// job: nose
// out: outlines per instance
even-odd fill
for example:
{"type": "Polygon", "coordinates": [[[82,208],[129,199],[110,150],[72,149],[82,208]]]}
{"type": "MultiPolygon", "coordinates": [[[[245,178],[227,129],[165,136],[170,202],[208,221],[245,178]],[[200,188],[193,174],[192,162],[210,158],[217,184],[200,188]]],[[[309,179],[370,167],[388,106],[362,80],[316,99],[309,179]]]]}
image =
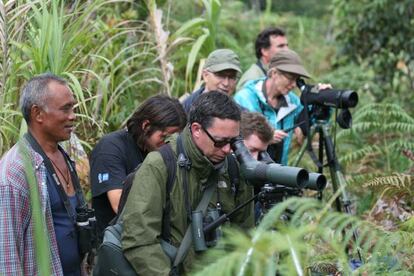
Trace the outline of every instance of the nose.
{"type": "Polygon", "coordinates": [[[222,150],[226,155],[231,153],[231,148],[230,144],[231,143],[227,144],[224,146],[223,146],[222,150]]]}
{"type": "Polygon", "coordinates": [[[226,88],[228,86],[230,82],[230,78],[227,76],[226,76],[222,78],[222,83],[221,81],[222,85],[224,85],[226,88]]]}
{"type": "Polygon", "coordinates": [[[76,119],[76,115],[73,109],[72,109],[69,114],[69,118],[67,118],[71,121],[75,121],[76,119]]]}
{"type": "Polygon", "coordinates": [[[288,90],[293,90],[296,86],[296,80],[292,80],[290,84],[290,89],[288,90]]]}

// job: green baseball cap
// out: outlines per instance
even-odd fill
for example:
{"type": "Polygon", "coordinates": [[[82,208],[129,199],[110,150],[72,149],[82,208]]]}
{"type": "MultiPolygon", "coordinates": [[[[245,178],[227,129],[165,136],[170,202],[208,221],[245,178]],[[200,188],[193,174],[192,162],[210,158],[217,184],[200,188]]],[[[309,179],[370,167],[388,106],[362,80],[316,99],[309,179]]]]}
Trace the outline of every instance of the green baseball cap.
{"type": "Polygon", "coordinates": [[[205,69],[214,73],[217,72],[230,69],[237,71],[241,73],[240,63],[238,55],[231,50],[229,49],[219,49],[210,53],[204,65],[203,69],[205,69]]]}
{"type": "Polygon", "coordinates": [[[271,60],[269,64],[269,69],[275,68],[283,72],[291,73],[308,78],[310,78],[310,75],[303,66],[302,62],[299,56],[295,51],[288,49],[284,49],[279,51],[271,58],[271,60]]]}

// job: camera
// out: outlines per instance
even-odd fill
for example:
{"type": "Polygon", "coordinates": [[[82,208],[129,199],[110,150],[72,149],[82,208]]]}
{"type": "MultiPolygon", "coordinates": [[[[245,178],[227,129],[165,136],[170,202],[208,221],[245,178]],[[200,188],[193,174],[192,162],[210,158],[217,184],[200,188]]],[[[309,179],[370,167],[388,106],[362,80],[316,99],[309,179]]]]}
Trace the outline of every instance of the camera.
{"type": "Polygon", "coordinates": [[[350,112],[348,109],[356,106],[358,102],[358,94],[352,90],[348,90],[326,89],[319,91],[315,89],[315,85],[309,85],[305,83],[303,79],[299,78],[296,83],[301,92],[301,98],[300,96],[301,103],[305,106],[309,106],[311,117],[320,120],[327,120],[331,114],[330,107],[341,109],[336,119],[337,122],[340,127],[346,129],[350,128],[352,123],[352,117],[350,112]]]}
{"type": "MultiPolygon", "coordinates": [[[[266,183],[260,188],[260,192],[258,196],[258,200],[261,204],[264,211],[270,209],[275,204],[283,201],[289,197],[293,196],[297,196],[301,197],[303,194],[303,189],[308,189],[318,191],[322,191],[326,186],[327,181],[325,176],[323,174],[315,173],[308,173],[308,180],[302,188],[298,188],[290,187],[283,185],[283,183],[277,184],[266,183]]],[[[259,153],[259,161],[268,164],[272,164],[272,163],[276,165],[267,152],[264,151],[259,153]]]]}
{"type": "Polygon", "coordinates": [[[215,229],[205,231],[207,230],[204,229],[219,218],[219,213],[217,208],[213,208],[209,207],[206,214],[203,217],[203,213],[200,211],[192,211],[192,223],[191,228],[194,246],[194,250],[197,252],[201,252],[207,250],[208,247],[212,247],[216,245],[221,236],[221,229],[218,227],[213,228],[215,229]]]}
{"type": "Polygon", "coordinates": [[[301,98],[301,103],[305,105],[306,104],[312,104],[329,107],[342,108],[351,108],[356,106],[358,102],[358,95],[355,91],[351,90],[326,89],[319,91],[316,90],[314,85],[309,85],[305,83],[303,79],[299,78],[297,81],[297,87],[302,91],[301,98]]]}
{"type": "Polygon", "coordinates": [[[78,245],[80,253],[82,256],[96,249],[98,245],[97,230],[95,213],[94,209],[89,208],[85,205],[86,206],[76,207],[76,220],[78,239],[78,245]]]}

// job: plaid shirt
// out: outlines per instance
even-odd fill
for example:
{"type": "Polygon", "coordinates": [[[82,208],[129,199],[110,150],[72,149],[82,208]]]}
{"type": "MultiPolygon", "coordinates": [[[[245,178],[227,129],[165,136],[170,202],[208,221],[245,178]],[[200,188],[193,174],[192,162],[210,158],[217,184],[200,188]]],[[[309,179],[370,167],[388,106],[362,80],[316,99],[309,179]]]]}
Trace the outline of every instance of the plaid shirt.
{"type": "MultiPolygon", "coordinates": [[[[18,144],[17,144],[4,155],[0,161],[0,270],[0,275],[39,275],[35,255],[33,222],[31,213],[30,198],[29,190],[26,181],[22,158],[20,154],[18,144]]],[[[46,222],[47,230],[49,234],[50,254],[51,258],[50,262],[52,275],[63,275],[53,224],[52,214],[48,194],[46,180],[46,169],[44,165],[42,157],[37,153],[28,145],[33,164],[35,169],[44,221],[46,222]]]]}

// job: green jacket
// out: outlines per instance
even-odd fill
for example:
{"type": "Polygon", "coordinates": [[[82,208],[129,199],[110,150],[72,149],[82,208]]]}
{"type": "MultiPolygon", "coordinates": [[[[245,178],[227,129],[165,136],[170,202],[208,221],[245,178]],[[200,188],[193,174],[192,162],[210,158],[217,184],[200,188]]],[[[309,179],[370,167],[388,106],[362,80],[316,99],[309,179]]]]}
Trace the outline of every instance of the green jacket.
{"type": "MultiPolygon", "coordinates": [[[[241,90],[247,81],[254,80],[265,77],[266,75],[263,71],[257,64],[258,63],[253,63],[245,73],[243,74],[238,82],[236,89],[236,91],[237,91],[241,90]]],[[[263,68],[268,69],[266,65],[265,67],[262,62],[262,64],[263,68]]]]}
{"type": "MultiPolygon", "coordinates": [[[[122,244],[124,254],[139,275],[168,275],[171,267],[169,258],[165,254],[160,245],[160,237],[161,232],[163,207],[165,206],[166,194],[167,169],[159,152],[155,151],[147,155],[136,175],[124,209],[123,221],[122,244]]],[[[202,197],[202,187],[206,182],[210,174],[217,172],[219,185],[210,203],[215,205],[218,196],[223,207],[223,211],[227,213],[237,205],[245,201],[253,195],[253,188],[241,180],[237,200],[234,195],[227,173],[227,161],[222,169],[215,170],[214,166],[201,152],[194,144],[188,127],[186,127],[182,135],[183,144],[192,165],[188,175],[189,196],[192,210],[196,208],[202,197]]],[[[173,245],[178,247],[188,227],[187,220],[181,170],[177,165],[177,176],[170,196],[171,200],[171,237],[173,245]]],[[[244,208],[230,221],[242,228],[246,229],[254,225],[253,203],[244,208]]],[[[195,252],[191,249],[184,261],[184,270],[188,272],[195,256],[195,252]]],[[[176,140],[178,136],[174,135],[169,142],[176,153],[176,140]]]]}

